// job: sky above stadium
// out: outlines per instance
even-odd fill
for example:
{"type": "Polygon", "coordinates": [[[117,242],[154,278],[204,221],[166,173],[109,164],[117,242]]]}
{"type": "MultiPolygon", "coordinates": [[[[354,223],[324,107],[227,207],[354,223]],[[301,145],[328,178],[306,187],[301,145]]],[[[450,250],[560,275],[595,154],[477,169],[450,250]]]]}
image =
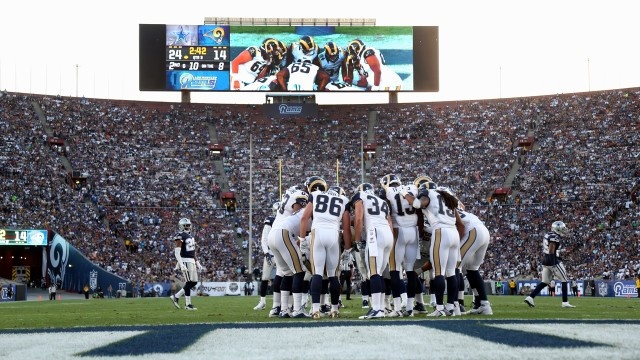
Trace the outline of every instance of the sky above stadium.
{"type": "MultiPolygon", "coordinates": [[[[138,24],[202,24],[205,17],[291,18],[373,18],[378,26],[439,26],[440,91],[435,93],[399,93],[399,102],[488,99],[589,91],[640,86],[640,48],[637,44],[640,33],[640,2],[631,0],[593,1],[559,0],[516,1],[508,0],[460,1],[401,1],[365,4],[357,2],[336,1],[279,3],[267,2],[217,2],[196,0],[184,1],[133,1],[113,0],[106,2],[67,0],[53,1],[34,0],[12,2],[0,12],[0,89],[17,92],[72,96],[159,101],[181,101],[179,92],[139,92],[138,87],[138,24]]],[[[237,103],[262,103],[265,94],[240,94],[234,93],[192,94],[192,102],[237,103]]],[[[318,103],[385,103],[387,94],[318,94],[318,103]]]]}

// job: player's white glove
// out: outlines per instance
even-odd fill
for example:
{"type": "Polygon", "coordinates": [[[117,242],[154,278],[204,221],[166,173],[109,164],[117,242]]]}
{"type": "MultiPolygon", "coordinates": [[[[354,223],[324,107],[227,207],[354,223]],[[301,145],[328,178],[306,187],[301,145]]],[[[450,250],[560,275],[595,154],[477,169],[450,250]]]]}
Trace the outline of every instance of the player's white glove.
{"type": "Polygon", "coordinates": [[[345,249],[342,254],[342,261],[345,263],[347,263],[351,261],[351,253],[352,249],[351,248],[349,249],[345,249]]]}
{"type": "Polygon", "coordinates": [[[179,263],[180,270],[184,273],[187,272],[187,268],[183,263],[179,263]]]}
{"type": "Polygon", "coordinates": [[[273,266],[274,264],[274,255],[269,252],[268,251],[265,255],[265,259],[266,259],[268,265],[273,266]]]}
{"type": "Polygon", "coordinates": [[[402,197],[406,197],[406,196],[408,193],[409,192],[405,189],[401,189],[399,192],[399,193],[402,197]]]}
{"type": "Polygon", "coordinates": [[[306,237],[298,237],[300,241],[300,249],[302,253],[306,253],[306,254],[310,253],[310,246],[309,242],[306,237]]]}
{"type": "Polygon", "coordinates": [[[367,246],[366,240],[362,240],[358,243],[358,247],[360,251],[364,251],[366,248],[366,244],[367,246]]]}
{"type": "Polygon", "coordinates": [[[196,268],[199,272],[203,272],[207,270],[201,265],[199,261],[196,261],[195,266],[196,264],[196,268]]]}

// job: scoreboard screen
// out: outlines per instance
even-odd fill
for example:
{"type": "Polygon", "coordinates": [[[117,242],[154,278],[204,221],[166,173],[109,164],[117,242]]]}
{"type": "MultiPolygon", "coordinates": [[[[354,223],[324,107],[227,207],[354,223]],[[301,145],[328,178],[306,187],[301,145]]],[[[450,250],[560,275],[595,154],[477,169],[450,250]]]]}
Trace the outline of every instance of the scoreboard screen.
{"type": "Polygon", "coordinates": [[[48,238],[47,237],[47,230],[33,230],[11,229],[0,229],[0,246],[5,245],[15,245],[38,246],[46,246],[48,238]]]}
{"type": "Polygon", "coordinates": [[[140,71],[139,86],[140,91],[294,91],[439,91],[438,26],[279,26],[191,25],[140,24],[139,67],[140,71]],[[284,73],[283,81],[278,81],[278,73],[284,73]],[[322,79],[328,79],[321,87],[322,79]]]}

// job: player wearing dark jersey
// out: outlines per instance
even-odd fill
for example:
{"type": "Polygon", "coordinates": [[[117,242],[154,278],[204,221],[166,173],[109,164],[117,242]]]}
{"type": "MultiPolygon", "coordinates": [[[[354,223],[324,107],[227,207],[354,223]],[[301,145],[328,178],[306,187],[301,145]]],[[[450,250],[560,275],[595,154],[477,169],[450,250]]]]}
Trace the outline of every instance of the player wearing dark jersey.
{"type": "Polygon", "coordinates": [[[196,241],[191,233],[192,229],[192,224],[188,218],[182,218],[179,222],[179,232],[173,237],[176,245],[174,252],[179,267],[185,279],[185,283],[182,289],[170,297],[175,307],[180,309],[179,298],[184,295],[185,299],[185,310],[198,310],[191,303],[191,291],[198,282],[198,271],[203,271],[204,269],[196,258],[196,241]]]}
{"type": "Polygon", "coordinates": [[[551,232],[547,233],[543,238],[542,281],[536,287],[530,295],[526,297],[524,301],[531,307],[535,306],[533,299],[555,278],[561,280],[562,292],[562,302],[561,306],[564,308],[575,308],[568,301],[568,275],[562,261],[558,256],[558,251],[561,246],[561,239],[570,233],[563,221],[555,221],[551,227],[551,232]]]}

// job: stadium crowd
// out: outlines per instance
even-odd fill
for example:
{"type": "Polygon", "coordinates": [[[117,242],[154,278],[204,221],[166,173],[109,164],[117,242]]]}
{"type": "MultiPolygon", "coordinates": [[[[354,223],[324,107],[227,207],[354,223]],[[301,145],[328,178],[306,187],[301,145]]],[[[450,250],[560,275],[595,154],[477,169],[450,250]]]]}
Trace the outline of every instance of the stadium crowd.
{"type": "Polygon", "coordinates": [[[423,173],[453,190],[469,210],[479,215],[491,230],[492,240],[483,268],[486,280],[539,277],[540,240],[550,223],[561,218],[574,233],[563,256],[575,279],[588,279],[621,273],[630,278],[640,272],[638,179],[640,175],[640,89],[627,89],[591,93],[494,100],[412,104],[320,106],[318,117],[269,119],[256,106],[152,103],[0,93],[1,169],[0,213],[2,226],[49,229],[59,233],[94,262],[135,283],[169,280],[175,271],[171,239],[180,218],[187,217],[193,222],[201,261],[206,268],[205,281],[242,280],[251,270],[241,240],[247,240],[247,230],[238,238],[236,228],[249,229],[249,196],[253,196],[252,264],[263,264],[259,243],[262,221],[280,195],[280,188],[302,183],[307,176],[318,175],[350,191],[364,180],[375,184],[383,174],[395,172],[407,183],[423,173]],[[239,203],[235,212],[226,211],[218,197],[223,172],[239,203]],[[207,146],[220,141],[225,144],[222,168],[218,168],[207,146]],[[87,181],[76,185],[69,178],[69,168],[87,174],[87,181]],[[509,185],[513,192],[500,202],[493,195],[493,189],[509,185]],[[374,143],[378,149],[372,158],[361,156],[362,143],[374,143]],[[50,136],[64,139],[66,146],[62,152],[48,144],[50,136]],[[537,141],[528,149],[519,146],[519,140],[530,135],[537,141]]]}

